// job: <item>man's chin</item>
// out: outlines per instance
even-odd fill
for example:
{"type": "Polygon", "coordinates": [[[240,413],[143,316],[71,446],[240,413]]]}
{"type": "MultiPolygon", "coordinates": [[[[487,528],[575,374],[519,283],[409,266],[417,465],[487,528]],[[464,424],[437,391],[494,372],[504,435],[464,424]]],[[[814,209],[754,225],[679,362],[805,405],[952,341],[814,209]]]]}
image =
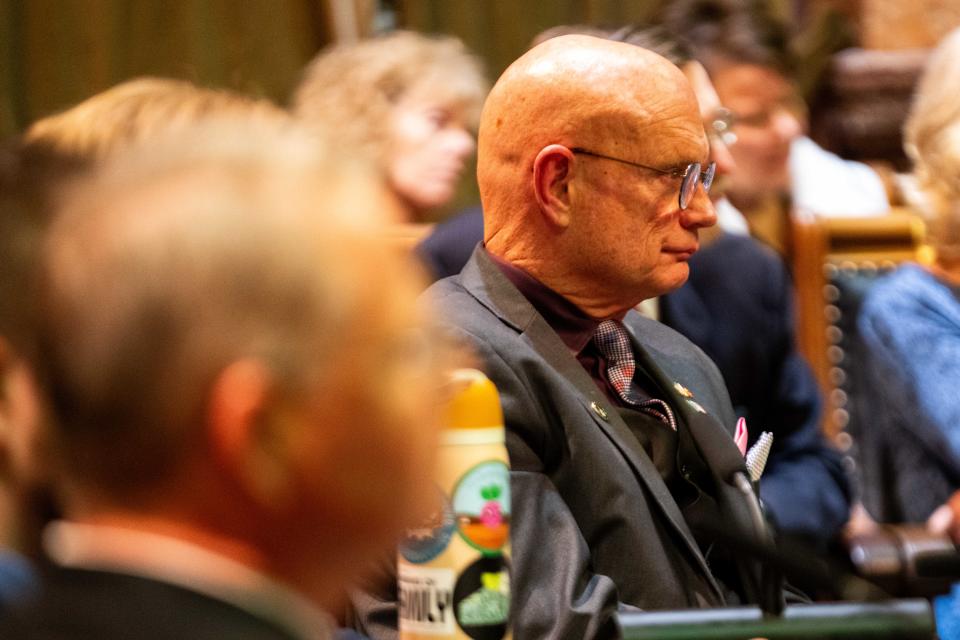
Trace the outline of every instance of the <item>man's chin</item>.
{"type": "Polygon", "coordinates": [[[680,288],[687,280],[689,276],[689,265],[685,262],[680,262],[670,266],[669,273],[665,273],[663,278],[659,279],[656,287],[657,293],[654,295],[665,295],[680,288]]]}

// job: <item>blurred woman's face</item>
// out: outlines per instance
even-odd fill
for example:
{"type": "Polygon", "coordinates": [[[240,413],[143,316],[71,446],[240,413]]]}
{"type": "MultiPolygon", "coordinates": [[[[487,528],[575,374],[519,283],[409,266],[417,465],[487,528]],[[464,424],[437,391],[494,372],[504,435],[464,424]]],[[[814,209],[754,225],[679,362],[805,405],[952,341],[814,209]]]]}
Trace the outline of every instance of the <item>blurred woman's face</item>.
{"type": "Polygon", "coordinates": [[[433,101],[422,95],[405,97],[393,110],[391,126],[392,136],[388,178],[394,191],[413,211],[423,211],[447,204],[452,198],[466,162],[475,149],[475,141],[466,124],[460,110],[437,101],[433,101]]]}

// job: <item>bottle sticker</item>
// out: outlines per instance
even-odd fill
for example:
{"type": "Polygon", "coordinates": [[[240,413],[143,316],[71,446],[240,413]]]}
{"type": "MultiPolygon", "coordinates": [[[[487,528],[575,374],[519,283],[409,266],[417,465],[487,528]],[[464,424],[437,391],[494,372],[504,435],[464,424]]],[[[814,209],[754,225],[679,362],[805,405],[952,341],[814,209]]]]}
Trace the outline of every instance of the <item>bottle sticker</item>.
{"type": "Polygon", "coordinates": [[[453,495],[453,507],[456,514],[458,531],[467,543],[485,554],[499,554],[500,550],[509,540],[510,500],[509,469],[503,461],[495,460],[481,463],[469,470],[458,482],[453,495]]]}
{"type": "Polygon", "coordinates": [[[454,609],[458,625],[471,638],[478,640],[500,640],[505,636],[508,628],[510,597],[510,584],[509,567],[504,556],[487,556],[480,558],[465,569],[457,581],[453,596],[454,609]]]}
{"type": "Polygon", "coordinates": [[[408,562],[419,564],[431,561],[446,549],[456,527],[456,520],[450,501],[440,488],[435,486],[435,505],[428,517],[417,527],[409,529],[405,532],[404,537],[400,544],[400,553],[408,562]]]}
{"type": "Polygon", "coordinates": [[[399,626],[401,632],[406,632],[435,635],[452,635],[455,631],[453,605],[453,597],[455,581],[455,572],[451,569],[441,569],[399,564],[398,569],[399,609],[399,626]]]}

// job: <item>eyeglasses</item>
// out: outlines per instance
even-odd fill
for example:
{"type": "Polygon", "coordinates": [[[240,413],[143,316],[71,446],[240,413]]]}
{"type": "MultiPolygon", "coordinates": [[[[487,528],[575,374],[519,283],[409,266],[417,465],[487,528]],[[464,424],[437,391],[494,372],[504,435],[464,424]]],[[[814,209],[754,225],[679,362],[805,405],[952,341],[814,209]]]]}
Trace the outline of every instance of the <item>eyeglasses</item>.
{"type": "Polygon", "coordinates": [[[719,106],[712,114],[704,126],[708,136],[719,139],[723,143],[728,146],[732,146],[737,140],[737,136],[732,130],[735,123],[735,119],[733,113],[728,109],[719,106]]]}
{"type": "Polygon", "coordinates": [[[716,168],[716,162],[710,162],[705,171],[701,171],[701,163],[697,162],[691,163],[682,168],[678,167],[670,170],[661,169],[597,153],[581,148],[574,148],[570,150],[576,154],[586,155],[609,160],[645,169],[673,177],[682,179],[679,197],[679,206],[681,210],[686,210],[693,197],[698,184],[702,182],[705,193],[709,191],[715,176],[716,168]]]}

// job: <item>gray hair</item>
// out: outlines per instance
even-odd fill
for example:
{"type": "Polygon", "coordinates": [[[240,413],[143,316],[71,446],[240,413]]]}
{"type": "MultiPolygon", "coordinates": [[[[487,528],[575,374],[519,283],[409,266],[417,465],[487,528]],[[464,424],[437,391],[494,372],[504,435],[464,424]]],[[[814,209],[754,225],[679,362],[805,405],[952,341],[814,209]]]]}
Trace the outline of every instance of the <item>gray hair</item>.
{"type": "Polygon", "coordinates": [[[324,353],[336,348],[337,335],[355,318],[360,292],[348,266],[358,259],[382,208],[379,185],[361,168],[325,158],[316,144],[290,123],[259,123],[242,119],[212,123],[120,152],[96,176],[75,188],[53,225],[44,248],[39,362],[41,379],[50,396],[69,478],[113,496],[155,486],[176,471],[178,462],[203,431],[195,427],[204,409],[204,396],[217,373],[232,361],[249,356],[267,364],[292,392],[324,362],[324,353]]]}

